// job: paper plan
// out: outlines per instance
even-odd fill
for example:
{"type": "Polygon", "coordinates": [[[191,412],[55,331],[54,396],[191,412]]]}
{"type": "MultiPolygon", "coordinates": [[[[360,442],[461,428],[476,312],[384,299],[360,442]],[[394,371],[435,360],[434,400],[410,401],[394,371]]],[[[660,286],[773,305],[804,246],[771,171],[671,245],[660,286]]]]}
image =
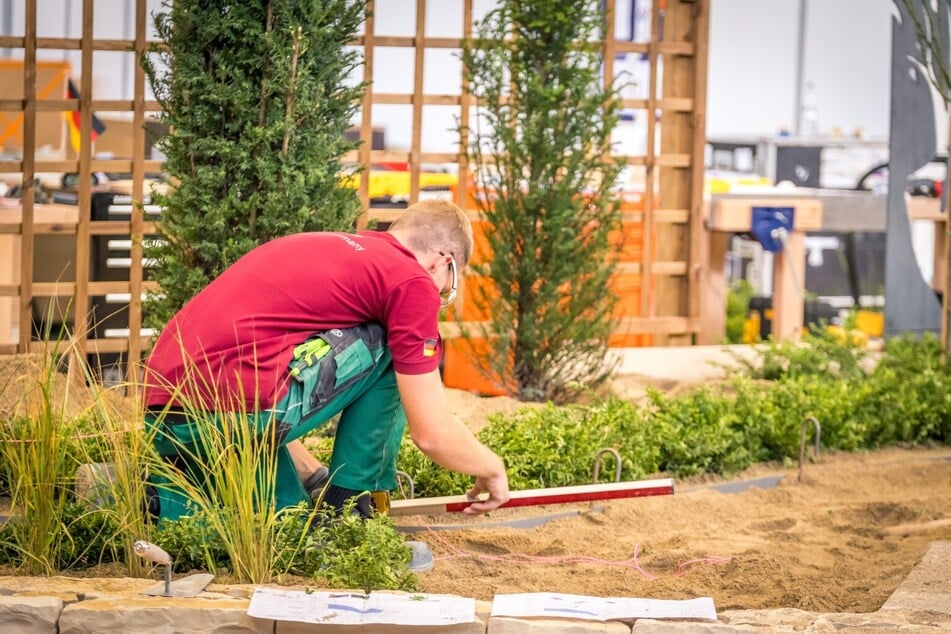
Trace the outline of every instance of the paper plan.
{"type": "Polygon", "coordinates": [[[265,588],[256,588],[249,605],[247,615],[254,617],[274,620],[357,625],[362,624],[384,624],[428,626],[475,622],[475,599],[445,595],[372,593],[368,596],[357,593],[335,592],[311,592],[265,588]]]}
{"type": "Polygon", "coordinates": [[[566,618],[584,619],[601,621],[645,618],[658,619],[693,619],[715,621],[717,617],[712,598],[706,597],[687,600],[666,600],[635,598],[603,598],[557,593],[522,593],[497,595],[493,599],[492,616],[566,618]]]}

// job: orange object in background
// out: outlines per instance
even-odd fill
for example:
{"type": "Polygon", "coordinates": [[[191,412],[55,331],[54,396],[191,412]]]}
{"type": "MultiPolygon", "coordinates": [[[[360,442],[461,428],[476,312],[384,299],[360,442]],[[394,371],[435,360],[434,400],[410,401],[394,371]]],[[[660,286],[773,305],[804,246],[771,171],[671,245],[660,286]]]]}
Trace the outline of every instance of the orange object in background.
{"type": "Polygon", "coordinates": [[[612,245],[621,247],[618,256],[618,262],[641,262],[643,257],[644,239],[644,232],[643,223],[639,222],[623,222],[621,231],[612,232],[610,239],[612,245]]]}
{"type": "Polygon", "coordinates": [[[469,340],[459,337],[444,341],[443,382],[446,387],[466,390],[485,396],[495,396],[510,395],[511,391],[505,390],[501,385],[501,380],[493,380],[485,376],[475,364],[472,359],[487,356],[490,352],[488,342],[480,338],[474,338],[469,340]]]}
{"type": "Polygon", "coordinates": [[[466,275],[464,279],[463,291],[461,296],[462,306],[462,321],[477,322],[488,321],[490,317],[488,307],[480,306],[480,298],[484,296],[491,298],[498,298],[498,293],[495,289],[494,282],[491,278],[479,275],[466,275]]]}
{"type": "MultiPolygon", "coordinates": [[[[616,256],[619,268],[610,283],[610,289],[619,297],[613,313],[616,320],[642,316],[643,276],[632,265],[641,264],[644,256],[645,236],[643,220],[644,196],[637,192],[625,192],[620,205],[625,214],[621,228],[610,236],[611,243],[621,248],[616,256]]],[[[501,381],[488,379],[475,364],[474,359],[490,353],[487,342],[480,338],[474,338],[471,342],[459,337],[445,341],[443,380],[447,387],[462,389],[489,396],[512,394],[501,387],[501,381]]],[[[493,281],[489,278],[476,274],[471,269],[465,272],[459,300],[447,313],[447,322],[461,317],[462,321],[473,323],[486,322],[491,318],[488,309],[478,306],[476,299],[486,293],[493,294],[493,281]]],[[[491,253],[486,236],[487,221],[477,218],[472,220],[474,243],[472,264],[477,265],[491,262],[491,253]]],[[[623,321],[608,338],[609,347],[640,347],[653,345],[653,336],[649,334],[625,332],[623,321]]],[[[458,185],[450,185],[453,199],[469,211],[472,218],[481,207],[476,198],[477,189],[470,178],[466,192],[466,201],[459,201],[458,185]]]]}
{"type": "Polygon", "coordinates": [[[471,224],[473,232],[473,252],[470,264],[479,265],[491,260],[492,254],[486,235],[486,229],[487,223],[483,220],[472,220],[471,224]]]}

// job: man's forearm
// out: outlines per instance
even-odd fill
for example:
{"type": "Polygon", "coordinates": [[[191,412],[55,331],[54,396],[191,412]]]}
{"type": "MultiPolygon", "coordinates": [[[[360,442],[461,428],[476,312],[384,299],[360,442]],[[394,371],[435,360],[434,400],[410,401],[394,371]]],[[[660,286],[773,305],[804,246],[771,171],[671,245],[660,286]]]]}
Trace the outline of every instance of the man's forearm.
{"type": "Polygon", "coordinates": [[[479,442],[465,424],[450,412],[446,406],[442,384],[436,371],[422,375],[396,375],[401,398],[407,416],[411,438],[423,453],[445,468],[479,477],[492,478],[504,473],[504,463],[496,454],[479,442]]]}

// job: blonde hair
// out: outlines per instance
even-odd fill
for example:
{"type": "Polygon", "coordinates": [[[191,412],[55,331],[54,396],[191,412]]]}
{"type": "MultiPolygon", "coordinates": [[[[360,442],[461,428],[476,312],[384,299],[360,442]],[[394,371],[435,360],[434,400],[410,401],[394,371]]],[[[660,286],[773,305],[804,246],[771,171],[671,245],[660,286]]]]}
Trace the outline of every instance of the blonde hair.
{"type": "Polygon", "coordinates": [[[421,252],[434,251],[443,251],[452,254],[460,267],[465,267],[471,258],[473,247],[473,236],[471,223],[465,211],[455,204],[446,200],[433,199],[418,202],[404,210],[389,227],[390,231],[399,230],[407,235],[408,245],[412,250],[421,252]]]}

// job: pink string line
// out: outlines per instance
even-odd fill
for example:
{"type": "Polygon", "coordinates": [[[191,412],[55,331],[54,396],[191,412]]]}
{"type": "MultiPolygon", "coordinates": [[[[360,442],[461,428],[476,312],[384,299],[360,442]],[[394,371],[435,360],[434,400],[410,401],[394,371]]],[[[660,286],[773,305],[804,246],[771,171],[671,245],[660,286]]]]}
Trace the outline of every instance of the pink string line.
{"type": "MultiPolygon", "coordinates": [[[[453,554],[435,557],[437,561],[461,558],[470,558],[483,561],[493,561],[513,563],[526,563],[546,565],[571,564],[591,564],[604,566],[625,567],[634,569],[648,580],[657,580],[658,576],[643,569],[638,562],[640,551],[640,544],[636,544],[631,557],[625,560],[609,560],[581,555],[551,556],[539,556],[522,553],[510,553],[503,555],[492,555],[471,553],[450,543],[431,528],[426,528],[433,538],[453,554]]],[[[677,569],[671,576],[678,577],[685,575],[691,567],[700,564],[714,565],[728,563],[733,559],[729,557],[710,556],[687,561],[680,564],[677,569]]]]}

